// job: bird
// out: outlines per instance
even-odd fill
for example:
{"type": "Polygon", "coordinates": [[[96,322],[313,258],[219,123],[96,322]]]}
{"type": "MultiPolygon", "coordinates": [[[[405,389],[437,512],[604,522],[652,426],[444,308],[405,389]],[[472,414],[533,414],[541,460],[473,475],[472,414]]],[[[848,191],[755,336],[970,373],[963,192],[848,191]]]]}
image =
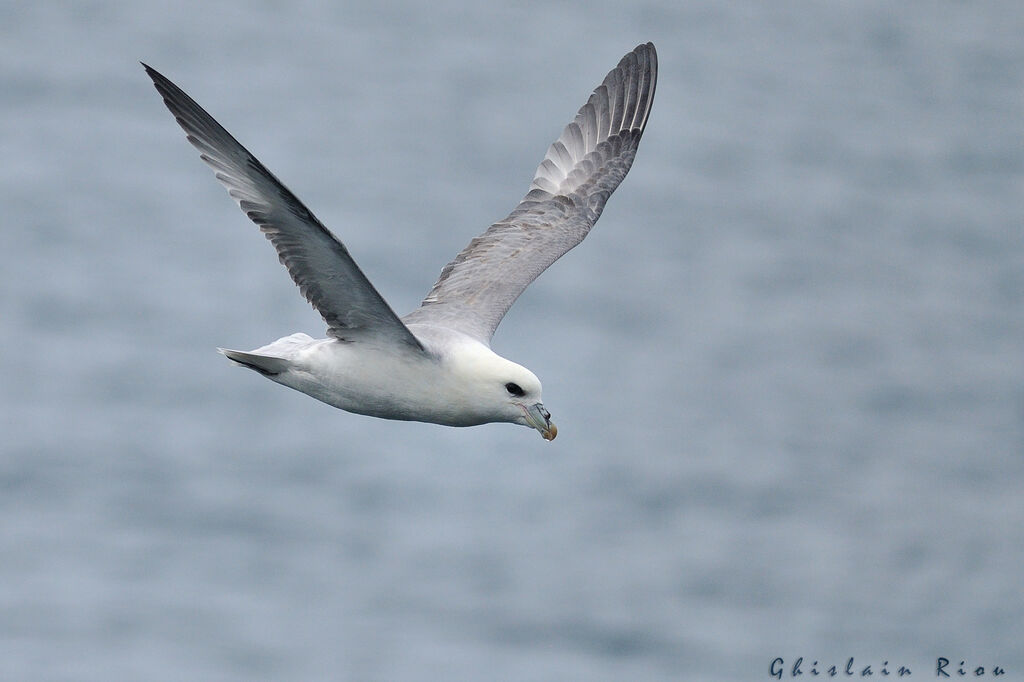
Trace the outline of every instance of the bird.
{"type": "Polygon", "coordinates": [[[626,54],[608,74],[546,152],[524,197],[507,217],[493,224],[472,240],[445,268],[418,308],[400,318],[369,281],[342,243],[290,190],[189,95],[146,63],[141,64],[189,141],[248,218],[256,224],[273,246],[295,284],[326,324],[326,338],[315,339],[299,332],[250,351],[217,348],[230,361],[347,412],[387,419],[425,422],[458,427],[505,422],[536,429],[547,442],[555,438],[558,431],[542,401],[542,383],[532,371],[495,353],[490,347],[494,332],[511,305],[539,274],[586,237],[633,162],[653,104],[658,68],[655,46],[647,41],[626,54]]]}

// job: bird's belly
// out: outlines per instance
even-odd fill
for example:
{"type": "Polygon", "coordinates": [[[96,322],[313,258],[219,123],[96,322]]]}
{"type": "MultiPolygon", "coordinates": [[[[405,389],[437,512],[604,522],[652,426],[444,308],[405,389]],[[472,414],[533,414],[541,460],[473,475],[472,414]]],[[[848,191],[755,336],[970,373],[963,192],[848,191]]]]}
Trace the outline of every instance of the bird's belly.
{"type": "Polygon", "coordinates": [[[309,348],[296,357],[291,370],[272,379],[330,405],[349,412],[387,419],[420,421],[450,425],[468,425],[482,423],[464,415],[460,417],[450,414],[450,401],[445,399],[443,372],[434,360],[423,356],[410,356],[332,340],[309,348]]]}

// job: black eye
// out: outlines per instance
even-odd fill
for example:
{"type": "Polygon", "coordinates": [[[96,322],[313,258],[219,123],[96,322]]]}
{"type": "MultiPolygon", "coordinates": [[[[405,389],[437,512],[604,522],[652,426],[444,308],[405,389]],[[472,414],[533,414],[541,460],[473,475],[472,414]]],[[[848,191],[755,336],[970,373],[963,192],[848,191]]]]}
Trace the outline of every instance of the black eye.
{"type": "Polygon", "coordinates": [[[518,384],[511,382],[505,384],[506,390],[511,394],[518,397],[522,397],[525,393],[525,392],[518,384]]]}

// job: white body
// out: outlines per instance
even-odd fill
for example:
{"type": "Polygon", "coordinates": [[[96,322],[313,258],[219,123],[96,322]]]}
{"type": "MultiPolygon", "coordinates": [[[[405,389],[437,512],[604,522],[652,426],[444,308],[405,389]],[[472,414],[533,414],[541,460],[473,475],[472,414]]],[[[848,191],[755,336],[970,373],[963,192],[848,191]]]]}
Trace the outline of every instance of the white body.
{"type": "Polygon", "coordinates": [[[540,402],[541,384],[532,372],[499,356],[481,342],[449,329],[414,324],[409,327],[428,353],[414,353],[390,344],[374,347],[363,342],[351,343],[330,338],[316,339],[300,332],[249,352],[220,350],[233,361],[261,372],[271,380],[299,391],[342,410],[387,419],[423,421],[451,426],[471,426],[496,421],[496,415],[504,414],[502,421],[530,425],[520,406],[521,401],[497,389],[513,377],[532,401],[540,402]]]}

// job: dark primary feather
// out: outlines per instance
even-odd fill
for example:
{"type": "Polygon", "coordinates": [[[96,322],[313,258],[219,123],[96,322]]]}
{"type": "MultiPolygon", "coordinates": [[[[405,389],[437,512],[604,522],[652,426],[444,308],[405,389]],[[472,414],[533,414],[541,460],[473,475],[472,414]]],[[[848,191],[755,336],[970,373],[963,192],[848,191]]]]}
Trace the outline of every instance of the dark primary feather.
{"type": "Polygon", "coordinates": [[[476,238],[443,269],[438,280],[419,308],[402,318],[407,323],[423,323],[454,329],[488,343],[505,313],[525,288],[547,267],[584,239],[603,211],[608,198],[624,178],[632,164],[651,109],[657,78],[657,58],[654,45],[646,42],[624,56],[547,151],[526,196],[510,215],[476,238]]]}
{"type": "Polygon", "coordinates": [[[143,64],[166,105],[186,133],[188,139],[248,217],[257,224],[276,249],[282,262],[303,295],[324,318],[331,336],[346,340],[374,339],[423,349],[418,341],[399,319],[361,271],[344,246],[284,185],[187,94],[155,70],[143,64]]]}

